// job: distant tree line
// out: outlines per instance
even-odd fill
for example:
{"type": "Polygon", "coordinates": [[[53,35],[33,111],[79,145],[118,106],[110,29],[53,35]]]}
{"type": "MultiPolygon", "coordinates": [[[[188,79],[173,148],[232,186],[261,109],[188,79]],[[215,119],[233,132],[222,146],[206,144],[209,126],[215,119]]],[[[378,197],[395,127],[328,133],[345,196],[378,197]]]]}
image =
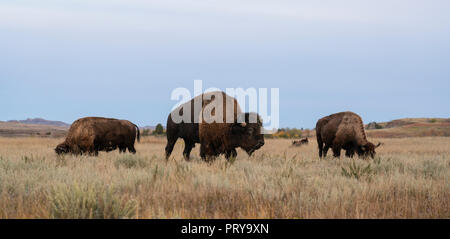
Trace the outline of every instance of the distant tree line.
{"type": "Polygon", "coordinates": [[[383,129],[383,126],[379,124],[376,122],[370,122],[366,127],[366,129],[383,129]]]}
{"type": "Polygon", "coordinates": [[[311,136],[312,134],[311,130],[300,128],[302,129],[292,128],[279,128],[276,133],[271,134],[267,134],[266,133],[265,138],[284,138],[289,139],[298,138],[302,138],[311,136]]]}
{"type": "Polygon", "coordinates": [[[157,136],[161,136],[166,134],[166,132],[163,127],[161,123],[157,124],[154,130],[148,129],[143,129],[141,133],[142,136],[152,136],[150,135],[157,136]]]}

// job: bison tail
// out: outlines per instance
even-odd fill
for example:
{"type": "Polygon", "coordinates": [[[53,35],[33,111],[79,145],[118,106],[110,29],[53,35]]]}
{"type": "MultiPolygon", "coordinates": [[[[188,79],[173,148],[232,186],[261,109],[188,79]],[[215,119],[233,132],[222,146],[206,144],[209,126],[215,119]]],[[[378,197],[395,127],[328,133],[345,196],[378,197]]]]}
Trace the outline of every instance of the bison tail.
{"type": "Polygon", "coordinates": [[[137,131],[137,141],[140,142],[140,131],[137,125],[133,125],[136,127],[137,131]]]}

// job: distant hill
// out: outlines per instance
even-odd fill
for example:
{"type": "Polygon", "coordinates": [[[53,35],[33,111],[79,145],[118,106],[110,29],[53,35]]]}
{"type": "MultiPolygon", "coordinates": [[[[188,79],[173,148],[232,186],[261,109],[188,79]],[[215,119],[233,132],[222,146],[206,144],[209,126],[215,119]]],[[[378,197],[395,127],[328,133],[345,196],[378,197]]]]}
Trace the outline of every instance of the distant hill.
{"type": "Polygon", "coordinates": [[[13,123],[31,124],[40,125],[58,126],[61,127],[68,127],[71,125],[61,121],[55,121],[47,120],[40,118],[32,118],[34,119],[29,118],[25,120],[10,120],[6,122],[13,123]]]}
{"type": "Polygon", "coordinates": [[[63,137],[67,134],[68,128],[67,126],[59,126],[39,124],[26,124],[18,122],[0,122],[0,137],[27,137],[31,136],[44,137],[63,137]]]}
{"type": "Polygon", "coordinates": [[[388,122],[372,122],[366,125],[366,129],[368,137],[389,138],[412,137],[437,136],[450,136],[450,118],[406,118],[402,119],[393,120],[388,122]]]}

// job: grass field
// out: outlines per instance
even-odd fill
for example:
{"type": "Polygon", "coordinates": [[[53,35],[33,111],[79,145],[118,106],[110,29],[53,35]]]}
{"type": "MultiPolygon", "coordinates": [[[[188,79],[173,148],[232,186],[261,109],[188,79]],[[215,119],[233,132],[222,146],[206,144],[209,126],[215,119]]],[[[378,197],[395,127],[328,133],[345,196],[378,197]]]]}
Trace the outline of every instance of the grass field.
{"type": "Polygon", "coordinates": [[[145,137],[136,146],[138,154],[100,153],[100,157],[57,157],[53,149],[63,138],[0,138],[0,218],[450,218],[450,137],[431,137],[371,140],[385,143],[378,150],[376,160],[366,160],[342,158],[338,161],[329,156],[324,160],[318,160],[316,143],[313,138],[308,146],[290,147],[290,140],[276,139],[266,140],[266,144],[251,157],[239,150],[237,159],[228,164],[222,156],[210,165],[199,160],[198,146],[194,149],[192,162],[185,162],[181,155],[183,143],[178,141],[172,157],[167,163],[164,158],[165,138],[145,137]]]}

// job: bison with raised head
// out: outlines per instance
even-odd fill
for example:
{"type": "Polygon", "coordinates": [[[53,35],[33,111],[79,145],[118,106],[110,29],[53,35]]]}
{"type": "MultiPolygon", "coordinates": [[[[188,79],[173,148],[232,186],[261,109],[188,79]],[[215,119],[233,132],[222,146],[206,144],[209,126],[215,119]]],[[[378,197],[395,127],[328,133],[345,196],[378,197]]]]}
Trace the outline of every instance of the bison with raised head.
{"type": "Polygon", "coordinates": [[[262,133],[262,119],[257,113],[245,113],[241,112],[236,99],[227,95],[222,92],[221,99],[217,96],[210,102],[204,105],[203,109],[200,113],[199,136],[201,146],[200,153],[202,159],[207,160],[211,159],[221,154],[225,154],[225,158],[236,157],[237,154],[235,149],[239,147],[246,151],[249,156],[256,150],[264,145],[264,136],[262,133]]]}
{"type": "MultiPolygon", "coordinates": [[[[165,148],[166,161],[169,158],[173,150],[175,144],[178,138],[182,138],[184,141],[184,147],[183,156],[188,162],[192,148],[194,148],[196,143],[200,143],[199,134],[199,121],[200,113],[205,105],[209,104],[215,97],[215,95],[225,95],[224,92],[217,91],[213,92],[208,92],[197,96],[173,110],[168,116],[166,127],[167,144],[165,148]],[[177,117],[181,117],[178,120],[177,117]]],[[[240,106],[236,105],[237,112],[241,112],[240,106]]],[[[233,149],[229,154],[236,155],[236,151],[233,149]]]]}
{"type": "Polygon", "coordinates": [[[359,156],[366,157],[371,156],[373,159],[376,153],[375,149],[382,144],[375,145],[367,140],[362,120],[360,116],[352,112],[342,112],[330,115],[319,119],[316,125],[316,134],[319,151],[319,157],[325,157],[329,148],[332,148],[334,157],[340,157],[340,153],[341,149],[346,150],[346,156],[353,157],[355,151],[359,156]]]}
{"type": "Polygon", "coordinates": [[[120,120],[108,118],[94,117],[87,117],[76,120],[71,126],[64,142],[60,144],[55,148],[55,152],[59,155],[69,153],[80,155],[82,154],[97,155],[99,151],[111,151],[119,148],[119,152],[125,152],[127,148],[129,152],[136,153],[134,146],[136,138],[139,142],[140,136],[139,128],[134,124],[126,120],[120,120]]]}

